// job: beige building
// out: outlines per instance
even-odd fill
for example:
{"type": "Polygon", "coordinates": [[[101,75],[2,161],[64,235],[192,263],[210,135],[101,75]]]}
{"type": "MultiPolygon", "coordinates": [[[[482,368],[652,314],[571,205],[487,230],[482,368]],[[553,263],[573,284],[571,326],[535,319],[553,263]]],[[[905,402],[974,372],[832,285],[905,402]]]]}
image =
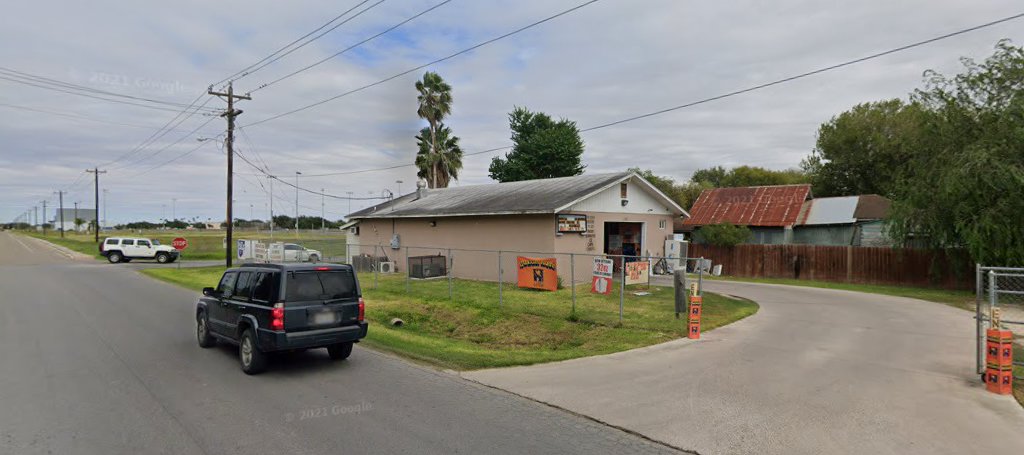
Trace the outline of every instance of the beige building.
{"type": "Polygon", "coordinates": [[[516,255],[559,258],[559,276],[566,275],[571,252],[577,278],[589,276],[594,255],[614,254],[662,256],[665,241],[673,235],[673,220],[688,215],[683,209],[637,174],[626,172],[610,174],[590,174],[571,177],[433,189],[422,188],[393,200],[350,214],[352,224],[348,238],[350,254],[384,257],[400,271],[408,267],[407,257],[453,256],[453,275],[462,278],[496,280],[500,250],[504,281],[514,281],[516,272],[515,261],[516,255]]]}

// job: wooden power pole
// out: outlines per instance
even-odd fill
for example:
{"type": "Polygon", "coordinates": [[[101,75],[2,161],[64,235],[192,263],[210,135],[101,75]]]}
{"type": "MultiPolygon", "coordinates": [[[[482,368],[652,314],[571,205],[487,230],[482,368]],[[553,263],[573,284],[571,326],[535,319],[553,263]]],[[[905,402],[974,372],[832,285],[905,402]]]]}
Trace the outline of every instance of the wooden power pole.
{"type": "Polygon", "coordinates": [[[94,195],[94,230],[95,242],[99,244],[99,215],[100,211],[99,194],[99,175],[108,171],[101,171],[97,168],[93,169],[87,169],[86,172],[93,173],[95,178],[94,195]]]}
{"type": "Polygon", "coordinates": [[[63,191],[59,190],[58,192],[59,196],[59,207],[60,229],[60,233],[62,239],[64,237],[65,223],[64,225],[63,191]]]}
{"type": "Polygon", "coordinates": [[[227,155],[227,186],[226,209],[227,226],[226,237],[226,267],[232,267],[233,251],[234,247],[233,242],[233,187],[233,143],[234,119],[244,111],[234,108],[234,99],[252,100],[249,95],[235,95],[233,92],[233,84],[229,80],[227,93],[213,91],[212,88],[208,90],[208,94],[221,97],[225,99],[227,103],[227,110],[220,115],[226,118],[227,122],[227,133],[225,142],[227,155]]]}

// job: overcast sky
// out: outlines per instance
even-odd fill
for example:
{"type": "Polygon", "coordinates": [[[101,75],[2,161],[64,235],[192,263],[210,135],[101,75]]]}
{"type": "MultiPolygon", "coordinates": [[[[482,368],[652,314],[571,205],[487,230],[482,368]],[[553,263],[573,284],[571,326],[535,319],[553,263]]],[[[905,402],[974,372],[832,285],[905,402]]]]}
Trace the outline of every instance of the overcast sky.
{"type": "MultiPolygon", "coordinates": [[[[453,86],[454,110],[447,121],[468,153],[509,145],[508,114],[516,105],[570,119],[585,128],[751,86],[1020,13],[1023,5],[1014,0],[758,1],[602,0],[542,25],[431,67],[453,86]]],[[[306,110],[246,128],[250,124],[389,77],[575,6],[584,0],[452,1],[398,29],[319,66],[261,90],[257,87],[337,52],[418,13],[442,0],[386,0],[320,39],[235,83],[236,92],[252,92],[252,101],[241,101],[237,146],[243,155],[293,182],[296,170],[307,174],[361,170],[412,163],[416,149],[414,137],[423,122],[417,118],[414,83],[423,70],[306,110]]],[[[257,61],[357,4],[359,0],[253,1],[58,1],[9,2],[0,21],[0,66],[110,92],[187,104],[203,94],[208,86],[257,61]]],[[[173,117],[175,112],[111,103],[0,80],[0,221],[10,220],[46,199],[53,208],[58,188],[70,191],[63,203],[93,207],[91,177],[83,169],[102,165],[101,188],[107,190],[108,223],[170,217],[173,204],[178,218],[224,219],[226,158],[220,144],[226,121],[216,116],[195,115],[152,144],[122,159],[173,117]]],[[[585,134],[587,173],[610,172],[637,166],[684,181],[698,168],[747,164],[777,169],[796,167],[813,146],[818,125],[857,103],[903,96],[920,85],[923,70],[957,73],[961,56],[984,59],[1001,37],[1024,43],[1023,19],[806,79],[585,134]]],[[[407,192],[414,188],[415,167],[331,177],[300,177],[300,186],[337,195],[379,196],[384,189],[407,192]]],[[[236,217],[268,217],[269,183],[243,161],[235,160],[236,217]]],[[[486,168],[496,152],[467,157],[457,185],[490,183],[486,168]]],[[[275,183],[274,213],[295,213],[295,189],[275,183]]],[[[320,196],[299,194],[301,214],[320,215],[320,196]]],[[[340,219],[349,209],[349,201],[326,199],[327,218],[340,219]]],[[[224,108],[223,101],[212,98],[206,106],[224,108]]],[[[366,201],[353,201],[352,211],[370,204],[366,201]]]]}

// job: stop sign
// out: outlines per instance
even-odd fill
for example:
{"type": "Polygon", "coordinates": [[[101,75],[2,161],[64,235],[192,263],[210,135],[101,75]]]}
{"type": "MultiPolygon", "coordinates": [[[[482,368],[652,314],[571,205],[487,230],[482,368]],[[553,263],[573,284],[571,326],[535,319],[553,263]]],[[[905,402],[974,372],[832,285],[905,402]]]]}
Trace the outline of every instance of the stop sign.
{"type": "Polygon", "coordinates": [[[188,247],[188,243],[187,239],[180,237],[173,239],[172,244],[173,248],[177,250],[183,250],[188,247]]]}

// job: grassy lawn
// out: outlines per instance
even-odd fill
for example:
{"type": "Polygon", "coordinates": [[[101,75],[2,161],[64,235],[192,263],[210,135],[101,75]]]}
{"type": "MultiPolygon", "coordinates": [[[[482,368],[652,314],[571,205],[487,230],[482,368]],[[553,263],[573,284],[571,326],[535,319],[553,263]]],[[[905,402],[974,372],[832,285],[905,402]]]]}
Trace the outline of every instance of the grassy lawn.
{"type": "MultiPolygon", "coordinates": [[[[462,370],[538,363],[611,353],[655,344],[686,336],[685,314],[678,320],[674,319],[673,289],[653,287],[647,296],[633,296],[634,287],[627,288],[623,324],[618,323],[618,284],[609,296],[590,294],[588,284],[577,287],[577,307],[575,316],[571,316],[571,289],[563,289],[553,293],[524,290],[506,284],[504,290],[504,308],[498,308],[497,284],[465,280],[454,280],[454,302],[448,299],[448,283],[444,280],[414,281],[409,295],[405,291],[405,278],[400,276],[381,276],[378,289],[372,289],[373,279],[371,275],[360,278],[367,303],[367,318],[372,324],[366,343],[374,347],[437,366],[462,370]],[[400,328],[390,327],[390,319],[398,317],[406,323],[400,328]]],[[[702,329],[708,331],[754,314],[759,307],[753,302],[707,293],[704,301],[702,329]]],[[[224,269],[220,267],[186,269],[148,269],[142,273],[196,290],[215,285],[224,269]]]]}
{"type": "MultiPolygon", "coordinates": [[[[226,233],[220,230],[153,230],[140,233],[129,231],[111,231],[101,232],[100,238],[120,236],[150,238],[158,241],[168,246],[175,237],[185,237],[188,241],[190,246],[183,252],[185,260],[201,260],[224,259],[224,251],[223,240],[226,233]]],[[[344,233],[335,231],[326,234],[302,232],[297,236],[293,233],[280,232],[275,235],[276,241],[301,243],[304,247],[321,250],[326,255],[336,255],[343,256],[344,252],[345,237],[344,233]]],[[[94,240],[94,234],[67,232],[62,239],[59,232],[48,231],[46,237],[40,232],[19,231],[24,234],[49,241],[55,244],[98,258],[98,247],[94,240]]],[[[269,240],[269,233],[265,231],[259,233],[236,230],[233,237],[241,239],[269,240]]]]}
{"type": "Polygon", "coordinates": [[[974,291],[951,290],[903,286],[844,283],[808,280],[736,277],[727,276],[713,277],[705,275],[704,279],[776,284],[833,289],[854,291],[912,298],[940,303],[967,310],[974,311],[975,301],[975,295],[974,291]]]}

